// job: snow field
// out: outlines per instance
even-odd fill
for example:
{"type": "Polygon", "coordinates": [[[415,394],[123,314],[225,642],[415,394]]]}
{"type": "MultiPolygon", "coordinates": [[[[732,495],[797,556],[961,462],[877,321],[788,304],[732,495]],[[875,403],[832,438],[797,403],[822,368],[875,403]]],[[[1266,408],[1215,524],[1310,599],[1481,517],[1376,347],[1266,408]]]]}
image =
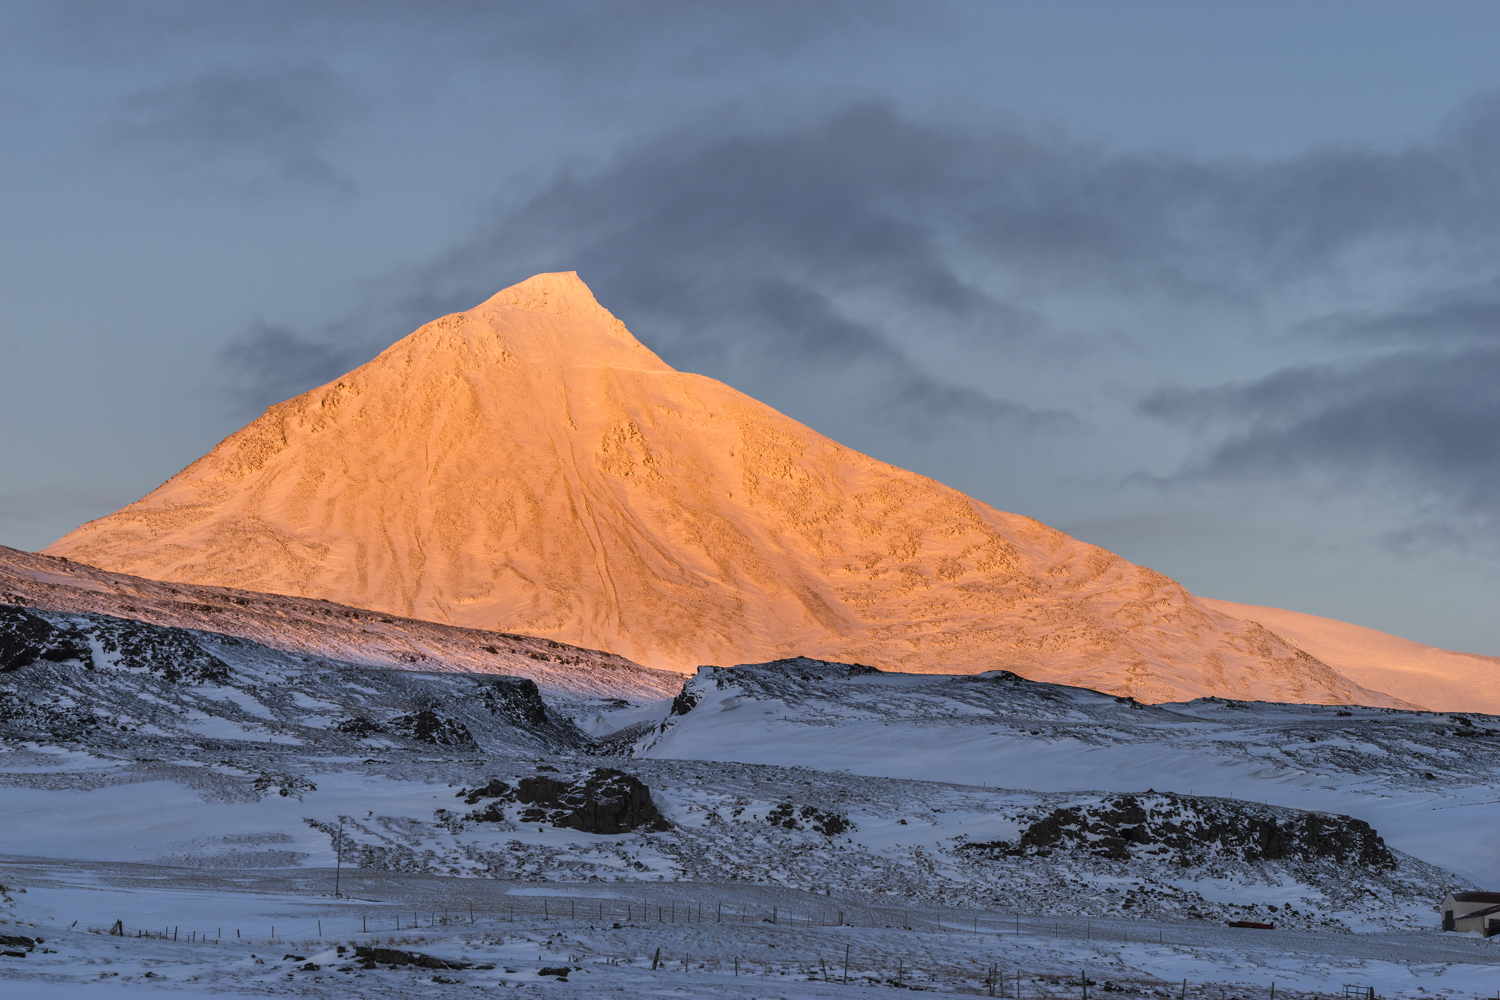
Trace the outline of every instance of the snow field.
{"type": "Polygon", "coordinates": [[[45,939],[26,959],[0,959],[0,983],[70,987],[83,997],[99,983],[202,995],[247,992],[309,996],[421,996],[460,984],[561,997],[608,991],[639,995],[843,996],[886,993],[902,987],[984,996],[992,964],[1005,976],[1005,995],[1014,996],[1018,973],[1023,998],[1077,998],[1085,970],[1093,992],[1177,998],[1186,979],[1188,996],[1217,999],[1276,990],[1292,997],[1335,994],[1346,982],[1373,987],[1381,997],[1487,997],[1500,973],[1500,948],[1481,940],[1437,934],[1327,935],[1124,921],[1077,921],[986,912],[895,907],[872,901],[731,885],[692,884],[597,887],[541,887],[491,880],[353,873],[342,887],[354,898],[334,899],[324,870],[206,873],[149,866],[5,861],[13,901],[0,931],[45,939]],[[352,958],[355,944],[394,948],[495,968],[461,970],[365,969],[352,958]],[[564,966],[574,970],[563,984],[537,970],[564,966]],[[125,938],[106,933],[116,918],[124,923],[125,938]],[[842,983],[847,948],[850,986],[842,983]]]}

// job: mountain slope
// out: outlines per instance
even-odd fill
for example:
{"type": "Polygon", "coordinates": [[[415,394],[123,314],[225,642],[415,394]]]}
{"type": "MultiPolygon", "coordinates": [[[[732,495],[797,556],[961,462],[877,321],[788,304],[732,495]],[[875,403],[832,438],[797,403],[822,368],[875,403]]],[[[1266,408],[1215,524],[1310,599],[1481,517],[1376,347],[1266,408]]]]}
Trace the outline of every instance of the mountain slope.
{"type": "Polygon", "coordinates": [[[533,680],[548,696],[569,699],[622,699],[649,703],[677,693],[682,682],[679,675],[644,668],[622,657],[525,636],[466,629],[361,610],[322,601],[216,587],[165,583],[104,571],[65,559],[0,547],[0,604],[56,613],[103,615],[155,626],[208,631],[285,652],[367,667],[509,675],[533,680]]]}
{"type": "Polygon", "coordinates": [[[675,371],[646,349],[570,273],[538,275],[469,310],[428,324],[341,379],[276,406],[141,501],[74,531],[45,552],[136,576],[318,598],[413,618],[544,636],[676,670],[802,654],[913,671],[973,672],[1002,667],[1030,676],[1163,702],[1207,694],[1286,701],[1396,703],[1351,682],[1267,630],[1208,609],[1172,580],[1024,517],[999,511],[935,482],[852,451],[713,379],[675,371]]]}
{"type": "Polygon", "coordinates": [[[1500,714],[1500,658],[1445,650],[1361,626],[1294,611],[1202,598],[1198,599],[1208,607],[1244,620],[1256,622],[1315,656],[1355,682],[1435,711],[1456,711],[1500,714]]]}

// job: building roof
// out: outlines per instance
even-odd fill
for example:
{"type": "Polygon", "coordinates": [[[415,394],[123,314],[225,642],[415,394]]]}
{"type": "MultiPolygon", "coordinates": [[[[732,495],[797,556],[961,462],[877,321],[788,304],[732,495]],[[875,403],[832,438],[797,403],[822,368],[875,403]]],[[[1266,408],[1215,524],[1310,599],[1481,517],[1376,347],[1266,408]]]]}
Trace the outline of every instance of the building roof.
{"type": "Polygon", "coordinates": [[[1493,915],[1500,914],[1500,905],[1495,905],[1484,909],[1473,911],[1460,915],[1456,915],[1456,919],[1468,919],[1493,915]]]}
{"type": "Polygon", "coordinates": [[[1466,902],[1500,904],[1500,892],[1472,891],[1457,891],[1450,894],[1455,902],[1466,902]]]}

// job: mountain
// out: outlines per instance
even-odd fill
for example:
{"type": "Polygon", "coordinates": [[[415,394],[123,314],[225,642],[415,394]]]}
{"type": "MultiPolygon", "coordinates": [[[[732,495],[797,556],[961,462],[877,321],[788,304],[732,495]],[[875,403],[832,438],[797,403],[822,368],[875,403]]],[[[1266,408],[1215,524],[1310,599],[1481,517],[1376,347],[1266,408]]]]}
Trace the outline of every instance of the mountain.
{"type": "Polygon", "coordinates": [[[1201,598],[1204,605],[1243,620],[1256,622],[1323,661],[1352,681],[1435,711],[1481,712],[1500,715],[1500,658],[1445,650],[1361,626],[1293,611],[1201,598]]]}
{"type": "Polygon", "coordinates": [[[518,632],[614,653],[651,667],[678,670],[804,655],[916,672],[978,672],[997,668],[1159,703],[1204,695],[1329,703],[1400,704],[1400,700],[1356,684],[1270,631],[1209,608],[1167,577],[1019,515],[999,511],[936,482],[852,451],[711,378],[675,371],[634,338],[573,273],[537,275],[471,309],[429,323],[345,377],[275,406],[142,500],[60,538],[45,553],[135,576],[296,596],[475,629],[518,632]]]}

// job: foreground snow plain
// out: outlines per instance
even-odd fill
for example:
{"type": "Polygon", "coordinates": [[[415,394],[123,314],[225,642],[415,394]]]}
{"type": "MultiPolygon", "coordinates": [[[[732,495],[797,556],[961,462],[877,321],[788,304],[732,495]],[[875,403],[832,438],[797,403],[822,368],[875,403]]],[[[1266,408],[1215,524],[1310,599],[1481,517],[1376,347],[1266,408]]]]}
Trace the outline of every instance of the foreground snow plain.
{"type": "Polygon", "coordinates": [[[25,927],[3,927],[46,938],[30,959],[8,961],[5,979],[31,997],[100,997],[145,995],[444,996],[474,988],[515,991],[513,995],[571,997],[607,992],[631,996],[806,997],[884,995],[899,988],[987,996],[992,974],[998,996],[1080,997],[1085,974],[1093,991],[1152,997],[1222,998],[1259,995],[1328,996],[1347,984],[1374,988],[1378,996],[1489,996],[1500,973],[1500,953],[1479,939],[1418,933],[1346,935],[1259,931],[1175,922],[1096,920],[1079,925],[1065,919],[891,905],[759,887],[695,883],[574,886],[392,874],[348,876],[335,899],[328,869],[289,870],[257,877],[154,866],[8,861],[6,868],[28,882],[25,927]],[[470,966],[465,969],[365,967],[352,950],[359,945],[400,949],[470,966]],[[104,933],[121,912],[137,914],[145,926],[126,925],[124,938],[104,933]]]}
{"type": "Polygon", "coordinates": [[[42,939],[21,958],[0,955],[0,982],[19,996],[205,995],[438,996],[476,986],[536,995],[845,996],[912,988],[988,996],[991,966],[1004,973],[1004,994],[1059,998],[1095,992],[1211,997],[1338,994],[1347,983],[1387,996],[1495,996],[1500,954],[1493,942],[1436,932],[1435,904],[1449,888],[1495,879],[1497,720],[1483,716],[1216,701],[1156,706],[998,673],[958,678],[888,674],[808,660],[699,672],[676,698],[640,702],[473,673],[381,670],[207,633],[95,616],[13,611],[46,654],[0,675],[0,936],[42,939]],[[644,781],[669,829],[600,834],[568,828],[484,789],[534,779],[569,781],[610,767],[644,781]],[[464,962],[469,969],[365,967],[337,945],[394,948],[464,962]],[[1273,851],[1226,835],[1249,823],[1287,841],[1273,851]],[[1122,831],[1098,832],[1132,809],[1147,817],[1122,831]],[[1235,918],[1277,923],[1275,932],[1226,927],[1235,918]]]}

